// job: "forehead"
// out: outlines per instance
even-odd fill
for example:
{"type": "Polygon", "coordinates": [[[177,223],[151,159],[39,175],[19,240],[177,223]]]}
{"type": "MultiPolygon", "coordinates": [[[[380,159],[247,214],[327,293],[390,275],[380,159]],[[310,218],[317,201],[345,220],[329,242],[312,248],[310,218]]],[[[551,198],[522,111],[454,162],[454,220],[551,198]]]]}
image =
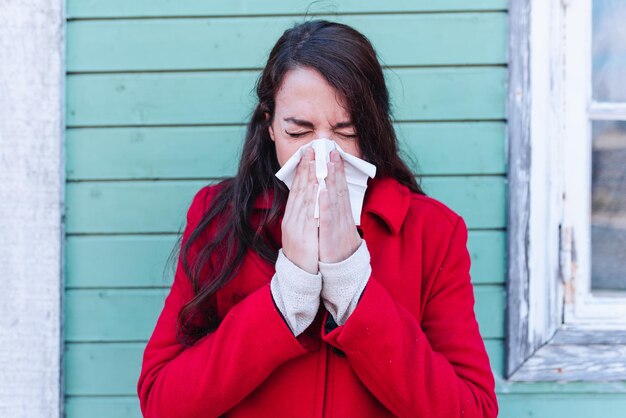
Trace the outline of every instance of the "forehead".
{"type": "Polygon", "coordinates": [[[321,121],[329,120],[334,122],[338,119],[345,119],[350,117],[345,100],[341,94],[329,84],[319,72],[310,68],[296,68],[287,72],[284,77],[275,99],[276,105],[276,113],[286,116],[321,121]]]}

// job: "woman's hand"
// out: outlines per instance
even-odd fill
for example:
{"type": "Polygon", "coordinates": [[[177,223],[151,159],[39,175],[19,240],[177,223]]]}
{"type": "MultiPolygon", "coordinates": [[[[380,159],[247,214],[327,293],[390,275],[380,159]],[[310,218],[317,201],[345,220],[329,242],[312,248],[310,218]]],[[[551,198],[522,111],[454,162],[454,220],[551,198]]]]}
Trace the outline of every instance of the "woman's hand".
{"type": "Polygon", "coordinates": [[[332,150],[330,154],[330,160],[328,164],[328,174],[325,180],[326,190],[320,191],[319,230],[319,260],[326,263],[333,263],[345,260],[356,251],[360,244],[362,239],[356,227],[352,214],[350,199],[347,181],[345,176],[344,163],[338,151],[332,150]]]}
{"type": "Polygon", "coordinates": [[[319,271],[318,262],[319,243],[317,221],[314,217],[315,207],[318,185],[315,167],[315,154],[313,148],[309,147],[305,151],[298,165],[290,191],[281,225],[282,231],[282,249],[286,257],[303,270],[316,275],[319,271]]]}

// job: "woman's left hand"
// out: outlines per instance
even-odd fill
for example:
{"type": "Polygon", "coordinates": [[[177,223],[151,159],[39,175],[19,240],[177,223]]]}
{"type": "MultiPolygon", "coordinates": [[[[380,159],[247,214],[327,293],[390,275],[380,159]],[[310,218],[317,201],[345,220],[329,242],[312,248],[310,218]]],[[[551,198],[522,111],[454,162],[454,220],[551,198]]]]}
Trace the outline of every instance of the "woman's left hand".
{"type": "Polygon", "coordinates": [[[340,262],[346,259],[356,251],[360,244],[362,239],[356,227],[352,214],[350,199],[347,181],[345,176],[344,163],[338,151],[332,150],[330,154],[330,160],[328,164],[328,174],[325,180],[326,189],[320,191],[319,202],[319,260],[328,263],[340,262]]]}

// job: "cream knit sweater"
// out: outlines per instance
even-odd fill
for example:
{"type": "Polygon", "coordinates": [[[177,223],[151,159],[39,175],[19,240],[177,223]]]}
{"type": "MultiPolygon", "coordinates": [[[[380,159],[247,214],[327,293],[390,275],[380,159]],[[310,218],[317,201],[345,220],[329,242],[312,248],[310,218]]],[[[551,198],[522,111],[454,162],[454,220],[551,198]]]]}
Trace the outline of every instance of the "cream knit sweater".
{"type": "Polygon", "coordinates": [[[281,247],[276,263],[276,272],[272,278],[270,284],[271,292],[276,305],[295,336],[299,335],[313,322],[321,301],[338,325],[343,325],[354,310],[363,292],[371,274],[370,254],[365,240],[361,238],[361,243],[355,252],[344,260],[334,263],[319,262],[319,271],[315,275],[302,269],[285,256],[281,247]]]}

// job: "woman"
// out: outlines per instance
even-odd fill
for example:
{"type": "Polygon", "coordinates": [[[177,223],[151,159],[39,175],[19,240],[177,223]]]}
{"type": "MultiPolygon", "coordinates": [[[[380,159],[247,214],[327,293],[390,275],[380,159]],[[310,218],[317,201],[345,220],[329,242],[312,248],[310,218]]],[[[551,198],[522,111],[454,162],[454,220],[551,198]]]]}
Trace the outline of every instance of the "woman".
{"type": "Polygon", "coordinates": [[[496,417],[498,410],[493,376],[475,316],[465,220],[441,202],[426,196],[400,157],[389,111],[389,99],[381,67],[367,38],[347,25],[320,20],[305,22],[285,31],[272,50],[257,85],[258,103],[249,123],[237,176],[199,189],[189,208],[174,282],[145,351],[137,388],[142,412],[147,417],[317,417],[496,417]],[[333,140],[345,151],[377,166],[376,177],[369,179],[358,227],[352,216],[343,162],[336,150],[331,153],[325,190],[319,196],[319,229],[313,215],[317,185],[311,148],[302,156],[290,191],[274,174],[302,146],[322,136],[333,140]]]}

